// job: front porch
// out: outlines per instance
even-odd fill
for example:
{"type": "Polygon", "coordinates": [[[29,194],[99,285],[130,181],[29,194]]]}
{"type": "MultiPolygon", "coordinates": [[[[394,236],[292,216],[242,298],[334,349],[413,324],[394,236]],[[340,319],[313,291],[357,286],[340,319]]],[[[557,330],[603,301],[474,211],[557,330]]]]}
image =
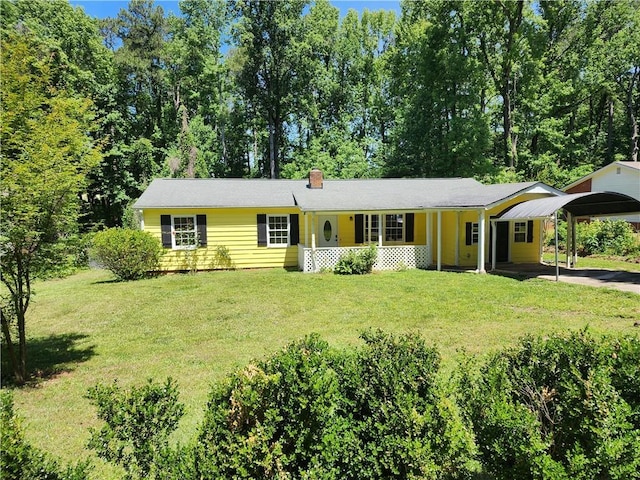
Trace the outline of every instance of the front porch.
{"type": "MultiPolygon", "coordinates": [[[[429,251],[427,245],[394,245],[377,247],[377,259],[374,265],[373,270],[396,270],[406,268],[417,268],[426,269],[429,265],[429,251]]],[[[319,272],[326,269],[333,269],[341,257],[349,251],[366,249],[368,246],[340,247],[320,247],[312,248],[298,243],[298,265],[300,270],[304,272],[319,272]]]]}

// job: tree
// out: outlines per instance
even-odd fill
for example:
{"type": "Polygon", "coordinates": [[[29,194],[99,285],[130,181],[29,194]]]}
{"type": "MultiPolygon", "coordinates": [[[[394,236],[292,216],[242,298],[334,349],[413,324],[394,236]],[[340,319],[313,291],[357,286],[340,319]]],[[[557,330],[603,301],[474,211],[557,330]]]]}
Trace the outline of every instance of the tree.
{"type": "Polygon", "coordinates": [[[518,152],[519,129],[515,121],[519,91],[528,80],[525,75],[532,60],[529,42],[531,6],[525,0],[501,1],[478,3],[470,9],[469,22],[479,42],[480,56],[496,92],[501,98],[501,117],[500,128],[502,132],[502,155],[506,166],[513,168],[517,166],[518,152]]]}
{"type": "Polygon", "coordinates": [[[251,0],[238,0],[233,3],[239,19],[234,33],[235,39],[242,52],[243,63],[239,75],[240,89],[258,113],[266,120],[268,131],[268,163],[265,172],[272,178],[279,178],[284,145],[286,137],[285,126],[297,93],[302,87],[298,81],[301,54],[303,49],[303,23],[301,19],[304,10],[308,5],[308,0],[269,1],[251,0]]]}
{"type": "Polygon", "coordinates": [[[49,49],[27,31],[5,33],[3,40],[2,56],[3,76],[1,95],[0,157],[2,164],[0,176],[0,194],[2,198],[2,214],[0,218],[0,242],[2,282],[6,288],[0,312],[2,330],[16,382],[22,385],[27,379],[26,356],[26,314],[32,294],[32,282],[63,263],[65,239],[77,228],[79,195],[88,171],[99,163],[101,157],[98,149],[90,137],[92,115],[90,102],[84,98],[72,96],[56,85],[54,79],[59,77],[56,70],[65,68],[58,53],[49,49]],[[17,340],[13,339],[17,329],[17,340]]]}
{"type": "Polygon", "coordinates": [[[387,166],[387,174],[394,176],[470,176],[484,173],[489,167],[487,159],[490,135],[488,117],[482,106],[486,84],[478,56],[479,52],[466,24],[468,4],[461,2],[434,1],[409,3],[400,26],[393,59],[393,91],[396,98],[398,122],[395,146],[392,159],[387,166]]]}

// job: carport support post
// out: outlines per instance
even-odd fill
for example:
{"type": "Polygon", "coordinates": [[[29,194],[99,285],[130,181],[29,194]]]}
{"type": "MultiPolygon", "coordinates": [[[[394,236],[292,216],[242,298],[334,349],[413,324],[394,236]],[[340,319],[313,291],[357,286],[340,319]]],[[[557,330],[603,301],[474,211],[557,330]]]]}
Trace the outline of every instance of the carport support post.
{"type": "Polygon", "coordinates": [[[555,239],[554,237],[555,243],[555,279],[557,283],[559,280],[559,273],[558,250],[558,212],[557,209],[554,213],[554,231],[555,239]]]}
{"type": "Polygon", "coordinates": [[[577,263],[577,253],[576,232],[577,220],[572,214],[572,263],[574,268],[576,267],[577,263]]]}
{"type": "Polygon", "coordinates": [[[572,224],[573,217],[571,213],[567,212],[567,222],[566,245],[566,267],[571,269],[573,247],[572,243],[573,235],[573,222],[572,224]]]}

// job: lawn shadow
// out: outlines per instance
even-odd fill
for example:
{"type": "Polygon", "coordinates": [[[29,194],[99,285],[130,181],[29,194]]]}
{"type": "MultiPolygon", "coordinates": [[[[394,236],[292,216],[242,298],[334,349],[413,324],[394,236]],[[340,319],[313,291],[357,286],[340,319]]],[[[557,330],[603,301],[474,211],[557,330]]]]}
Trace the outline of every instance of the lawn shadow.
{"type": "MultiPolygon", "coordinates": [[[[87,361],[96,355],[94,345],[78,347],[78,343],[89,337],[87,335],[75,333],[57,335],[28,339],[27,344],[27,359],[28,377],[27,386],[35,386],[41,382],[55,378],[60,375],[73,371],[78,364],[87,361]]],[[[5,345],[2,347],[2,385],[12,384],[12,379],[8,378],[11,373],[11,368],[5,345]]]]}

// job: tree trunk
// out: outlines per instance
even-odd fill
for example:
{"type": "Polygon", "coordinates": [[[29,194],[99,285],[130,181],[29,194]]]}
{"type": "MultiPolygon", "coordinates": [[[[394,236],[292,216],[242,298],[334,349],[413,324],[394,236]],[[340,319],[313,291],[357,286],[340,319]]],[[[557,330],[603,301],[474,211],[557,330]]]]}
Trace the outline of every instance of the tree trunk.
{"type": "Polygon", "coordinates": [[[19,385],[25,384],[25,379],[19,367],[18,356],[17,358],[12,338],[11,336],[9,324],[4,312],[0,311],[0,317],[2,330],[4,338],[7,345],[7,352],[9,356],[11,367],[13,371],[16,383],[19,385]]]}
{"type": "Polygon", "coordinates": [[[608,117],[607,138],[606,161],[607,164],[612,163],[614,158],[613,151],[613,136],[614,134],[613,130],[614,108],[614,102],[613,98],[610,94],[608,97],[608,117]]]}
{"type": "Polygon", "coordinates": [[[512,121],[511,100],[511,96],[509,90],[509,82],[507,79],[504,84],[503,95],[503,146],[505,158],[505,164],[512,168],[515,166],[515,157],[513,153],[514,146],[512,136],[512,121]]]}
{"type": "Polygon", "coordinates": [[[636,162],[638,161],[639,144],[638,139],[639,136],[637,119],[634,112],[633,94],[635,90],[635,86],[637,81],[640,76],[640,67],[635,66],[627,92],[627,103],[628,119],[631,131],[630,160],[636,162]]]}
{"type": "Polygon", "coordinates": [[[270,116],[268,125],[269,133],[269,171],[271,179],[276,179],[276,138],[275,127],[273,119],[270,116]]]}

